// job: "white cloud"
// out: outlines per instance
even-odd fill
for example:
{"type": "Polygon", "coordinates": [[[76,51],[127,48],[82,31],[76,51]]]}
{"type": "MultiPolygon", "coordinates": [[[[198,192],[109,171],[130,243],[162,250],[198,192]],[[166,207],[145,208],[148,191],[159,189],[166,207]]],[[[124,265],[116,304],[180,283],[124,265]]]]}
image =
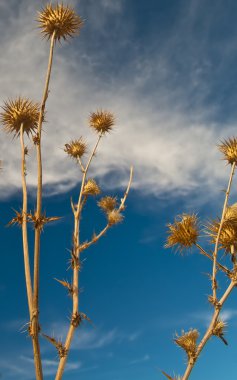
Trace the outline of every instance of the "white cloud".
{"type": "MultiPolygon", "coordinates": [[[[106,331],[96,328],[91,327],[91,329],[81,328],[75,335],[72,344],[71,349],[82,350],[99,349],[108,346],[121,338],[121,334],[115,329],[110,330],[106,331]]],[[[49,331],[49,335],[57,336],[57,340],[58,339],[64,340],[67,334],[68,329],[68,325],[65,323],[56,322],[58,323],[53,323],[48,326],[47,331],[49,331]],[[56,334],[60,334],[59,336],[56,334]]]]}
{"type": "Polygon", "coordinates": [[[147,354],[146,354],[141,358],[135,359],[130,362],[131,365],[137,364],[149,361],[150,360],[150,356],[147,354]]]}
{"type": "MultiPolygon", "coordinates": [[[[0,367],[2,371],[2,375],[4,376],[4,379],[9,379],[28,380],[32,379],[34,375],[34,362],[33,358],[27,356],[21,355],[19,357],[15,355],[14,358],[14,364],[12,359],[0,359],[0,367]]],[[[42,363],[44,374],[44,376],[50,376],[55,375],[58,365],[58,361],[54,360],[44,359],[43,358],[42,363]]],[[[82,370],[83,368],[81,362],[76,362],[68,361],[65,370],[65,372],[76,370],[82,370]]],[[[83,369],[87,371],[87,368],[83,369]]]]}
{"type": "MultiPolygon", "coordinates": [[[[167,57],[170,53],[168,47],[163,46],[158,54],[141,56],[137,54],[123,68],[122,61],[118,75],[111,78],[99,69],[106,64],[106,46],[94,52],[88,52],[85,37],[80,41],[80,36],[78,40],[73,40],[69,47],[57,46],[55,54],[55,65],[53,69],[51,89],[47,110],[47,122],[44,126],[43,142],[44,182],[51,193],[67,191],[79,181],[78,169],[73,162],[66,157],[62,147],[71,139],[85,135],[90,147],[95,139],[92,133],[86,126],[88,114],[98,108],[105,108],[114,112],[117,117],[117,129],[103,140],[90,175],[97,175],[105,187],[125,187],[131,163],[135,166],[135,173],[133,187],[148,193],[158,194],[166,192],[185,193],[200,185],[213,189],[220,187],[219,183],[226,176],[215,146],[222,134],[214,123],[208,123],[208,110],[198,107],[192,111],[192,115],[183,107],[188,97],[178,88],[167,86],[170,70],[167,57]],[[73,44],[77,47],[77,51],[73,51],[73,44]]],[[[4,7],[7,16],[3,19],[0,28],[0,43],[3,53],[0,58],[0,101],[20,94],[40,100],[47,61],[48,43],[38,37],[34,22],[36,5],[28,0],[23,0],[18,6],[19,10],[17,16],[10,2],[8,7],[4,7]]],[[[0,197],[8,196],[20,188],[19,156],[20,152],[18,140],[13,140],[1,131],[0,136],[1,155],[4,167],[0,179],[0,197]]],[[[104,0],[95,5],[83,3],[82,10],[90,9],[88,16],[101,20],[109,16],[111,9],[111,2],[104,0]],[[98,6],[100,14],[98,19],[98,6]]],[[[30,186],[34,186],[36,182],[36,167],[33,147],[30,146],[27,181],[30,186]]],[[[129,46],[128,35],[121,38],[113,49],[118,49],[124,44],[129,46]]],[[[122,2],[117,1],[113,3],[113,12],[122,10],[122,2]]],[[[230,125],[225,128],[224,137],[233,134],[234,126],[230,125]]],[[[171,48],[174,41],[169,40],[171,48]]]]}

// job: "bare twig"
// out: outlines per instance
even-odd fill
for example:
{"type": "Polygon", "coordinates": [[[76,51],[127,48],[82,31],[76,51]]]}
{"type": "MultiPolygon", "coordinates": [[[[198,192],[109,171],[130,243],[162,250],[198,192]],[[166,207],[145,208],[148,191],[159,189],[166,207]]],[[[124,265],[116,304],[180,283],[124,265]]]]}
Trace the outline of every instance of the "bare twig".
{"type": "Polygon", "coordinates": [[[32,291],[32,287],[30,267],[29,254],[28,242],[27,225],[27,195],[26,172],[26,168],[25,151],[24,138],[23,134],[24,134],[23,124],[21,124],[20,133],[21,153],[22,157],[21,164],[22,188],[23,195],[22,208],[22,229],[23,251],[24,258],[25,274],[26,284],[28,304],[30,320],[32,316],[32,298],[33,300],[32,291]]]}
{"type": "MultiPolygon", "coordinates": [[[[80,245],[80,252],[88,248],[93,244],[97,242],[107,231],[111,226],[109,223],[101,230],[101,232],[92,237],[92,239],[88,242],[86,242],[80,245]]],[[[133,176],[133,167],[131,167],[130,170],[130,176],[127,188],[124,194],[124,196],[121,200],[121,202],[118,210],[120,211],[124,210],[124,206],[130,189],[133,176]]]]}
{"type": "MultiPolygon", "coordinates": [[[[207,253],[197,242],[196,244],[195,244],[198,249],[199,249],[201,254],[208,258],[212,261],[214,260],[212,256],[207,253]]],[[[226,267],[221,264],[217,261],[216,264],[218,268],[224,272],[229,276],[231,273],[231,271],[226,267]]]]}
{"type": "Polygon", "coordinates": [[[236,165],[234,161],[231,166],[231,170],[229,178],[228,186],[226,192],[226,194],[223,207],[222,214],[218,231],[216,239],[215,246],[213,254],[213,263],[212,282],[213,298],[215,302],[217,298],[216,290],[217,290],[216,278],[217,268],[217,256],[219,241],[224,221],[224,219],[228,202],[229,195],[233,177],[236,165]]]}

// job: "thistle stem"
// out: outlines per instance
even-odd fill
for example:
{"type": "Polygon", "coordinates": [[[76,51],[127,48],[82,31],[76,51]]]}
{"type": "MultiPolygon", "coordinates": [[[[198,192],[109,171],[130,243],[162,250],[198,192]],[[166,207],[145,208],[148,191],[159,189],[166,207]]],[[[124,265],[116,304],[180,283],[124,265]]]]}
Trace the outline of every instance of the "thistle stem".
{"type": "MultiPolygon", "coordinates": [[[[208,258],[212,261],[214,260],[212,256],[207,253],[197,242],[195,245],[199,250],[200,250],[201,254],[208,258]]],[[[218,268],[228,275],[232,274],[231,273],[231,271],[226,267],[221,264],[217,261],[216,264],[218,268]]]]}
{"type": "MultiPolygon", "coordinates": [[[[37,351],[35,360],[36,380],[42,380],[43,378],[42,367],[40,351],[39,341],[38,337],[40,328],[39,323],[39,272],[40,250],[40,229],[39,227],[35,229],[34,261],[34,283],[33,302],[32,325],[32,329],[33,339],[37,347],[37,351]]],[[[48,96],[49,84],[51,73],[53,57],[53,53],[55,41],[55,31],[51,38],[49,58],[47,71],[44,90],[42,100],[39,117],[37,134],[38,140],[36,145],[37,161],[38,182],[37,189],[36,219],[39,219],[41,216],[42,202],[42,168],[41,145],[41,137],[42,125],[44,117],[46,101],[48,96]]]]}
{"type": "MultiPolygon", "coordinates": [[[[87,173],[89,169],[92,160],[94,156],[99,143],[102,137],[102,133],[100,133],[88,161],[84,171],[83,172],[81,185],[76,209],[77,210],[73,211],[74,215],[74,222],[73,245],[73,250],[74,256],[79,262],[80,258],[80,222],[82,209],[81,204],[82,203],[83,191],[86,179],[87,173]]],[[[64,345],[66,354],[60,359],[58,368],[55,380],[59,380],[62,378],[66,363],[69,351],[76,327],[71,323],[69,327],[66,339],[64,345]]],[[[74,266],[73,271],[73,306],[72,317],[77,315],[79,311],[79,270],[77,266],[74,266]]]]}
{"type": "Polygon", "coordinates": [[[215,246],[213,254],[213,262],[212,281],[213,298],[215,302],[217,298],[217,291],[216,293],[217,287],[216,281],[217,267],[217,258],[218,248],[221,232],[223,226],[224,220],[225,215],[228,202],[229,195],[233,177],[235,169],[236,164],[234,162],[231,167],[231,171],[230,173],[229,180],[226,192],[226,194],[223,207],[221,219],[216,239],[215,246]]]}
{"type": "Polygon", "coordinates": [[[24,138],[23,134],[24,134],[23,124],[21,124],[20,133],[21,153],[22,157],[21,164],[22,188],[23,195],[22,206],[22,231],[23,251],[24,259],[25,275],[27,294],[28,305],[30,318],[31,320],[32,314],[32,298],[33,300],[32,291],[32,287],[31,276],[29,256],[28,240],[27,227],[27,202],[28,202],[26,178],[26,168],[25,151],[24,138]]]}
{"type": "MultiPolygon", "coordinates": [[[[80,246],[80,252],[88,248],[93,244],[97,242],[107,231],[107,230],[112,226],[108,223],[101,231],[100,233],[93,237],[90,241],[85,243],[80,246]]],[[[130,176],[127,188],[124,194],[124,196],[121,200],[121,202],[118,211],[123,211],[125,202],[128,195],[130,189],[133,176],[133,167],[131,167],[130,170],[130,176]]]]}

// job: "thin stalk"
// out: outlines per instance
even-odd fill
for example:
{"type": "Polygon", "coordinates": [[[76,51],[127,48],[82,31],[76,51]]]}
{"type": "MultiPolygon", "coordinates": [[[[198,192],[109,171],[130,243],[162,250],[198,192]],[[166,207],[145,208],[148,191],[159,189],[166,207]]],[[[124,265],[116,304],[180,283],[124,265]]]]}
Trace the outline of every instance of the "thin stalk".
{"type": "Polygon", "coordinates": [[[212,281],[213,298],[215,302],[217,298],[217,292],[216,294],[217,288],[216,280],[217,268],[217,255],[219,242],[221,231],[223,226],[226,209],[228,202],[229,195],[233,177],[235,169],[236,164],[234,162],[231,167],[231,170],[229,178],[228,186],[226,192],[226,194],[223,207],[221,219],[218,231],[213,254],[213,262],[212,281]]]}
{"type": "MultiPolygon", "coordinates": [[[[77,210],[73,209],[74,217],[74,222],[73,245],[73,250],[74,256],[79,263],[80,259],[80,219],[82,210],[81,203],[82,203],[83,191],[88,170],[102,136],[101,132],[98,137],[97,141],[87,163],[82,175],[82,180],[78,200],[76,209],[77,210]]],[[[76,327],[71,321],[68,331],[64,346],[65,348],[65,355],[62,357],[60,359],[56,376],[54,380],[61,380],[65,367],[69,351],[74,334],[76,327]]],[[[79,312],[79,268],[74,264],[73,271],[73,303],[72,318],[77,316],[79,312]]]]}
{"type": "Polygon", "coordinates": [[[28,199],[27,193],[26,174],[26,168],[25,151],[24,138],[23,134],[24,134],[23,124],[21,124],[20,133],[21,153],[22,157],[21,164],[22,188],[23,197],[22,202],[22,230],[23,252],[24,258],[25,276],[27,295],[28,304],[30,320],[32,316],[32,302],[33,298],[32,293],[32,287],[30,267],[29,254],[28,242],[27,225],[27,211],[28,205],[27,207],[28,199]]]}
{"type": "MultiPolygon", "coordinates": [[[[32,330],[33,338],[37,347],[38,352],[35,361],[36,359],[37,364],[35,368],[36,370],[36,380],[42,380],[43,378],[41,359],[39,343],[38,337],[40,328],[39,323],[39,271],[40,249],[40,229],[39,227],[35,229],[34,261],[34,283],[33,302],[32,325],[32,330]]],[[[36,219],[38,219],[41,217],[42,201],[42,168],[41,145],[41,137],[42,125],[44,117],[46,101],[48,96],[50,78],[52,66],[54,45],[55,41],[55,31],[51,38],[49,58],[44,90],[41,105],[39,117],[38,124],[37,136],[38,140],[36,144],[37,162],[37,171],[38,175],[37,194],[36,219]]]]}
{"type": "Polygon", "coordinates": [[[229,285],[222,297],[218,302],[218,306],[214,311],[211,321],[208,328],[207,328],[206,332],[198,346],[196,352],[195,356],[195,360],[189,360],[186,370],[182,378],[182,380],[188,380],[194,366],[201,352],[209,339],[211,338],[213,329],[218,319],[221,310],[226,300],[232,291],[233,289],[237,284],[236,280],[234,281],[232,280],[229,285]]]}
{"type": "MultiPolygon", "coordinates": [[[[200,250],[201,254],[208,258],[212,261],[214,260],[212,256],[207,253],[197,242],[195,245],[199,250],[200,250]]],[[[216,263],[217,267],[229,276],[231,273],[231,271],[226,267],[221,264],[217,261],[216,263]]]]}
{"type": "MultiPolygon", "coordinates": [[[[109,223],[101,230],[101,232],[95,236],[88,242],[83,243],[80,247],[80,252],[88,248],[93,244],[97,242],[102,236],[104,236],[107,231],[111,226],[109,223]]],[[[124,196],[121,200],[121,202],[118,210],[119,212],[124,210],[124,205],[130,189],[133,176],[133,167],[131,167],[130,170],[130,176],[127,188],[124,194],[124,196]]]]}

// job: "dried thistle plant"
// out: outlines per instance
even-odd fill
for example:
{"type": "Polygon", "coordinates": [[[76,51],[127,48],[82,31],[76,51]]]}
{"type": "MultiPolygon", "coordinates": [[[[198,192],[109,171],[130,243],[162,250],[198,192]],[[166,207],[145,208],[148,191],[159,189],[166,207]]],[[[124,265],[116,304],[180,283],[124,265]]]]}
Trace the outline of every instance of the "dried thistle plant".
{"type": "MultiPolygon", "coordinates": [[[[209,254],[198,242],[200,235],[196,215],[183,214],[175,219],[174,223],[168,225],[168,234],[166,248],[175,247],[182,252],[184,249],[197,248],[199,253],[208,258],[212,263],[212,271],[210,275],[212,286],[212,294],[208,296],[208,300],[213,308],[213,314],[209,326],[198,344],[197,341],[199,334],[196,329],[191,329],[187,333],[183,332],[181,336],[177,336],[174,340],[176,344],[184,349],[188,358],[187,366],[183,376],[179,378],[185,380],[189,379],[192,370],[204,347],[211,337],[215,336],[221,339],[227,346],[227,342],[224,336],[226,331],[226,322],[220,319],[220,312],[232,291],[237,285],[237,203],[228,206],[229,197],[233,178],[237,161],[237,138],[234,137],[223,142],[219,145],[219,149],[223,155],[223,159],[227,161],[231,166],[227,188],[225,194],[221,217],[209,222],[204,225],[204,237],[207,236],[210,244],[212,245],[212,254],[209,254]],[[217,273],[224,274],[228,280],[228,285],[222,294],[218,288],[217,283],[217,273]],[[221,263],[229,257],[232,259],[226,263],[221,263]]],[[[168,379],[173,379],[164,372],[162,372],[168,379]]]]}
{"type": "Polygon", "coordinates": [[[72,278],[71,282],[56,279],[68,292],[72,299],[72,311],[67,336],[64,343],[59,340],[42,333],[39,318],[39,299],[40,247],[41,235],[44,227],[47,223],[55,221],[60,217],[48,217],[42,210],[42,179],[43,175],[42,164],[42,125],[45,119],[46,105],[49,94],[49,88],[55,47],[55,43],[64,41],[79,34],[83,23],[81,17],[69,6],[59,3],[54,4],[49,3],[39,12],[37,20],[39,29],[45,38],[50,41],[48,64],[42,98],[40,103],[36,103],[29,99],[20,96],[15,99],[8,100],[4,103],[0,117],[0,121],[5,131],[20,139],[21,156],[22,204],[21,211],[15,211],[15,215],[9,223],[9,226],[16,224],[22,229],[22,236],[25,276],[29,313],[28,331],[32,340],[36,380],[43,380],[43,372],[39,338],[39,333],[57,348],[59,362],[55,379],[60,380],[63,375],[75,329],[85,320],[91,321],[86,315],[79,310],[79,272],[81,268],[80,253],[101,238],[111,226],[123,220],[120,212],[124,211],[124,206],[131,184],[133,171],[131,167],[130,177],[127,189],[119,205],[108,196],[100,201],[100,207],[107,211],[107,222],[105,228],[97,234],[93,234],[91,240],[85,243],[80,242],[80,224],[83,208],[88,198],[100,194],[101,190],[96,181],[87,177],[90,166],[102,137],[112,130],[115,118],[111,112],[101,110],[91,113],[89,120],[89,125],[97,134],[97,140],[86,163],[83,163],[88,148],[82,137],[72,140],[66,144],[64,149],[68,156],[74,159],[81,168],[82,177],[78,200],[76,205],[71,202],[74,220],[74,228],[70,264],[72,271],[72,278]],[[36,201],[33,213],[28,211],[28,191],[26,179],[28,149],[24,142],[25,135],[31,140],[36,151],[37,169],[37,178],[36,201]],[[34,253],[30,256],[28,240],[28,223],[33,223],[34,243],[34,253]],[[33,257],[32,266],[29,260],[33,257]],[[113,204],[112,209],[109,205],[113,204]]]}
{"type": "MultiPolygon", "coordinates": [[[[73,275],[72,283],[70,284],[66,281],[56,280],[67,288],[72,298],[72,314],[67,334],[64,345],[65,351],[65,355],[60,357],[59,365],[55,379],[57,380],[61,379],[64,371],[68,355],[76,328],[80,325],[82,319],[90,320],[84,313],[79,312],[79,273],[80,269],[81,253],[99,240],[107,231],[113,225],[121,222],[123,218],[122,213],[131,185],[133,173],[133,169],[131,167],[129,182],[123,198],[121,200],[119,205],[117,205],[117,199],[107,195],[97,202],[98,207],[105,211],[107,218],[107,223],[103,229],[97,234],[94,233],[89,241],[81,242],[80,235],[81,216],[85,205],[89,197],[93,197],[98,196],[102,191],[95,180],[87,177],[90,166],[97,150],[100,141],[103,136],[110,131],[114,123],[114,116],[106,111],[101,111],[98,113],[92,113],[93,117],[93,124],[91,115],[89,126],[95,128],[98,136],[94,146],[85,164],[82,160],[82,155],[73,158],[79,158],[76,163],[81,167],[82,179],[77,202],[75,205],[71,199],[71,205],[74,218],[74,228],[70,262],[73,275]]],[[[73,142],[65,145],[65,151],[69,156],[73,156],[72,149],[73,142]]],[[[86,148],[81,148],[84,140],[82,138],[73,141],[79,141],[80,147],[80,152],[84,152],[86,148]]]]}

